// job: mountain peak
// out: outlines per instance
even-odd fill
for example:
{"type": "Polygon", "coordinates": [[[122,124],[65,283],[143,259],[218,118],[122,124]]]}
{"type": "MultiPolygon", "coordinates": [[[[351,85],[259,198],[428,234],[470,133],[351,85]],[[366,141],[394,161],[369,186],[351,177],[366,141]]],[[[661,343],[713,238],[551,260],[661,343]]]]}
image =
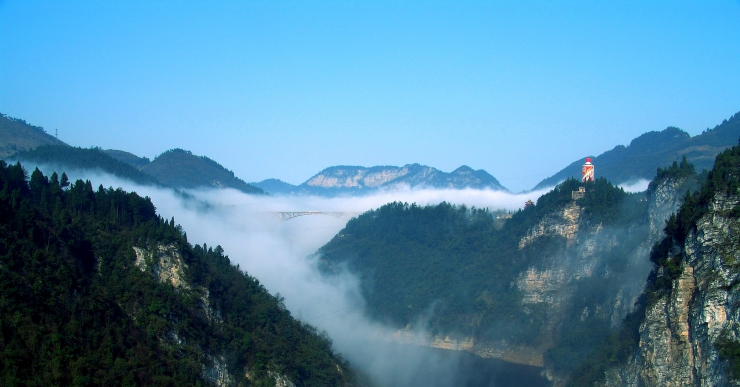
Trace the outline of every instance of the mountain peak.
{"type": "Polygon", "coordinates": [[[449,174],[428,166],[415,163],[402,166],[375,166],[371,167],[353,166],[333,166],[324,169],[299,186],[294,186],[275,179],[270,179],[254,184],[268,192],[279,194],[299,194],[327,196],[367,193],[380,189],[419,188],[457,189],[468,188],[502,190],[507,190],[495,178],[483,170],[476,171],[469,167],[464,165],[449,174]]]}
{"type": "Polygon", "coordinates": [[[141,170],[153,176],[163,183],[174,187],[191,189],[204,187],[219,188],[232,188],[247,193],[265,193],[260,189],[252,186],[235,176],[233,172],[225,168],[217,162],[205,156],[198,156],[189,151],[178,148],[174,148],[159,155],[152,161],[141,167],[141,170]]]}

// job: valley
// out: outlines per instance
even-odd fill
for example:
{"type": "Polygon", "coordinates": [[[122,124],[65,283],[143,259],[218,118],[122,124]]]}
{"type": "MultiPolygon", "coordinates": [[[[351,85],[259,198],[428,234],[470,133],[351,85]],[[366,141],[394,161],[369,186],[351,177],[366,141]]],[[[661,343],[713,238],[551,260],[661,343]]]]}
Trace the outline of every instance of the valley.
{"type": "Polygon", "coordinates": [[[0,0],[0,387],[740,387],[740,70],[740,0],[628,2],[468,1],[66,1],[0,0]]]}
{"type": "MultiPolygon", "coordinates": [[[[91,221],[82,235],[61,237],[73,246],[75,238],[93,238],[86,258],[79,256],[80,283],[103,284],[88,279],[90,262],[110,262],[110,274],[151,277],[147,285],[169,294],[166,318],[153,307],[143,311],[126,292],[106,301],[121,306],[119,316],[135,337],[156,322],[160,328],[146,344],[153,355],[180,350],[184,362],[204,364],[204,371],[181,374],[166,367],[138,379],[204,380],[217,386],[236,385],[242,372],[248,383],[290,383],[296,385],[373,386],[467,386],[511,385],[556,386],[591,384],[615,386],[682,380],[724,385],[733,381],[734,309],[727,303],[734,298],[734,245],[736,201],[732,193],[736,188],[736,147],[721,153],[714,171],[700,171],[685,157],[658,169],[645,192],[629,192],[601,177],[590,183],[568,178],[550,189],[516,194],[490,186],[402,184],[360,193],[314,194],[297,192],[276,195],[251,186],[214,161],[176,148],[151,161],[128,154],[58,145],[42,145],[16,154],[22,164],[8,165],[4,198],[10,215],[29,207],[55,231],[57,216],[68,216],[67,224],[91,221]],[[283,316],[275,335],[273,344],[246,340],[238,350],[234,336],[249,319],[235,318],[233,285],[187,273],[204,265],[217,265],[227,272],[244,273],[276,312],[242,310],[263,323],[267,315],[283,316]],[[98,202],[108,195],[134,195],[131,203],[125,228],[98,202]],[[302,340],[285,329],[296,326],[322,355],[304,363],[299,348],[278,342],[283,339],[302,340]],[[107,232],[140,235],[102,249],[96,226],[107,232]],[[675,360],[711,373],[666,374],[665,368],[675,360]],[[715,259],[708,270],[693,251],[704,251],[715,259]],[[672,347],[656,346],[656,337],[678,337],[672,347]],[[710,303],[697,305],[680,301],[699,297],[710,303]],[[191,308],[189,299],[199,299],[202,313],[191,308]],[[212,339],[199,333],[204,329],[219,335],[212,339]],[[336,364],[339,374],[327,371],[326,364],[336,364]],[[691,246],[679,247],[694,232],[691,246]],[[702,324],[717,321],[708,333],[702,324]],[[170,231],[140,231],[141,226],[170,231]],[[664,227],[674,242],[665,242],[664,227]],[[27,189],[20,168],[27,170],[27,189]],[[705,337],[701,343],[692,342],[693,337],[705,337]],[[307,216],[274,216],[295,213],[307,216]]],[[[387,170],[357,169],[342,184],[359,191],[371,180],[378,186],[412,173],[401,169],[383,178],[387,170]]],[[[61,362],[76,376],[111,367],[93,362],[85,369],[73,365],[74,355],[61,362]]],[[[321,172],[335,178],[310,178],[332,188],[347,171],[341,168],[321,172]]],[[[3,358],[20,365],[8,350],[23,341],[5,341],[3,358]]],[[[78,259],[78,250],[58,247],[71,263],[78,259]]],[[[42,252],[42,239],[33,239],[43,261],[56,255],[42,252]]],[[[13,257],[13,242],[5,240],[6,257],[13,257]]],[[[64,380],[52,372],[43,380],[64,380]]],[[[461,167],[456,174],[476,172],[461,167]]]]}

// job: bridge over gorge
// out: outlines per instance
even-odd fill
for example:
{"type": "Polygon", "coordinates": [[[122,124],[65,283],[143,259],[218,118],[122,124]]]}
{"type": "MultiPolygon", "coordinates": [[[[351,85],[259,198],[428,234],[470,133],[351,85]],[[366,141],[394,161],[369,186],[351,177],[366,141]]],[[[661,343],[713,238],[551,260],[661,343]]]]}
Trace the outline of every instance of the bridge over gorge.
{"type": "Polygon", "coordinates": [[[329,216],[337,218],[342,218],[346,216],[350,217],[360,215],[360,212],[333,212],[311,211],[287,211],[285,212],[271,212],[274,216],[278,217],[282,220],[286,220],[294,218],[301,216],[316,215],[322,215],[329,216]]]}

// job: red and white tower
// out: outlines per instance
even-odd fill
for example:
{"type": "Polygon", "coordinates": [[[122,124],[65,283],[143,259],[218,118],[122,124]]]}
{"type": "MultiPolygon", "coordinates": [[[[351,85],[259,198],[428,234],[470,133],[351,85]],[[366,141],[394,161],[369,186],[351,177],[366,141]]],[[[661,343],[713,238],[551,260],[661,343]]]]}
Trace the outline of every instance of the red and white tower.
{"type": "Polygon", "coordinates": [[[586,158],[586,161],[582,168],[582,182],[594,181],[594,166],[591,162],[591,158],[586,158]]]}

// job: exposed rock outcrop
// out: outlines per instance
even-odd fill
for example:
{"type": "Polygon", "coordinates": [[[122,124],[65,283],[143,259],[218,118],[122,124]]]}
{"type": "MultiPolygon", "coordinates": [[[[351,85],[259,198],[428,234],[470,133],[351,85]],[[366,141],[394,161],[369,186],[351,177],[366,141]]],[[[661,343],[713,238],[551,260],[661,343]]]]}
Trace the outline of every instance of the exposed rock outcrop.
{"type": "Polygon", "coordinates": [[[558,235],[564,237],[571,243],[575,240],[579,227],[579,222],[581,207],[574,201],[567,204],[562,210],[562,212],[558,212],[544,218],[534,227],[529,230],[526,236],[521,239],[519,243],[519,249],[523,248],[538,238],[547,235],[558,235]]]}
{"type": "MultiPolygon", "coordinates": [[[[633,224],[622,228],[604,227],[600,224],[590,224],[583,219],[582,214],[584,210],[577,199],[569,203],[558,212],[546,217],[530,230],[520,242],[519,247],[523,249],[545,235],[565,238],[569,248],[544,259],[545,265],[539,264],[530,267],[522,273],[515,283],[522,295],[521,304],[524,309],[530,308],[546,315],[539,348],[502,348],[500,343],[477,343],[471,352],[486,353],[509,360],[519,358],[528,360],[530,364],[538,365],[536,359],[542,359],[544,352],[554,344],[567,321],[574,317],[568,314],[578,313],[580,322],[587,323],[588,319],[606,322],[613,328],[618,327],[624,317],[632,310],[637,299],[643,290],[645,280],[651,268],[649,256],[652,245],[660,239],[665,222],[679,208],[682,189],[686,189],[685,180],[671,178],[656,182],[646,194],[647,206],[647,225],[633,224]],[[584,291],[582,285],[584,280],[603,282],[602,297],[599,302],[583,302],[579,294],[584,291]],[[615,262],[608,259],[615,253],[621,256],[615,262]],[[618,270],[612,265],[622,265],[618,270]]],[[[546,373],[555,386],[562,385],[568,376],[551,369],[545,361],[546,373]]]]}
{"type": "Polygon", "coordinates": [[[135,264],[142,272],[151,271],[153,276],[163,283],[167,282],[176,288],[180,288],[189,289],[190,287],[184,279],[184,271],[187,267],[183,260],[181,255],[174,245],[159,245],[155,249],[149,250],[137,247],[132,247],[136,254],[136,259],[135,264]]]}
{"type": "MultiPolygon", "coordinates": [[[[737,265],[740,260],[740,221],[730,214],[740,201],[738,197],[718,193],[709,205],[709,211],[697,220],[695,229],[687,237],[683,245],[675,246],[672,253],[680,258],[680,274],[670,282],[670,288],[646,308],[644,319],[639,328],[640,339],[638,347],[625,365],[608,370],[606,386],[723,386],[738,385],[737,381],[729,381],[727,371],[727,364],[720,359],[718,342],[723,335],[734,342],[740,338],[740,292],[737,285],[740,281],[740,272],[737,265]]],[[[657,273],[658,278],[670,279],[670,275],[662,266],[657,273]]]]}

